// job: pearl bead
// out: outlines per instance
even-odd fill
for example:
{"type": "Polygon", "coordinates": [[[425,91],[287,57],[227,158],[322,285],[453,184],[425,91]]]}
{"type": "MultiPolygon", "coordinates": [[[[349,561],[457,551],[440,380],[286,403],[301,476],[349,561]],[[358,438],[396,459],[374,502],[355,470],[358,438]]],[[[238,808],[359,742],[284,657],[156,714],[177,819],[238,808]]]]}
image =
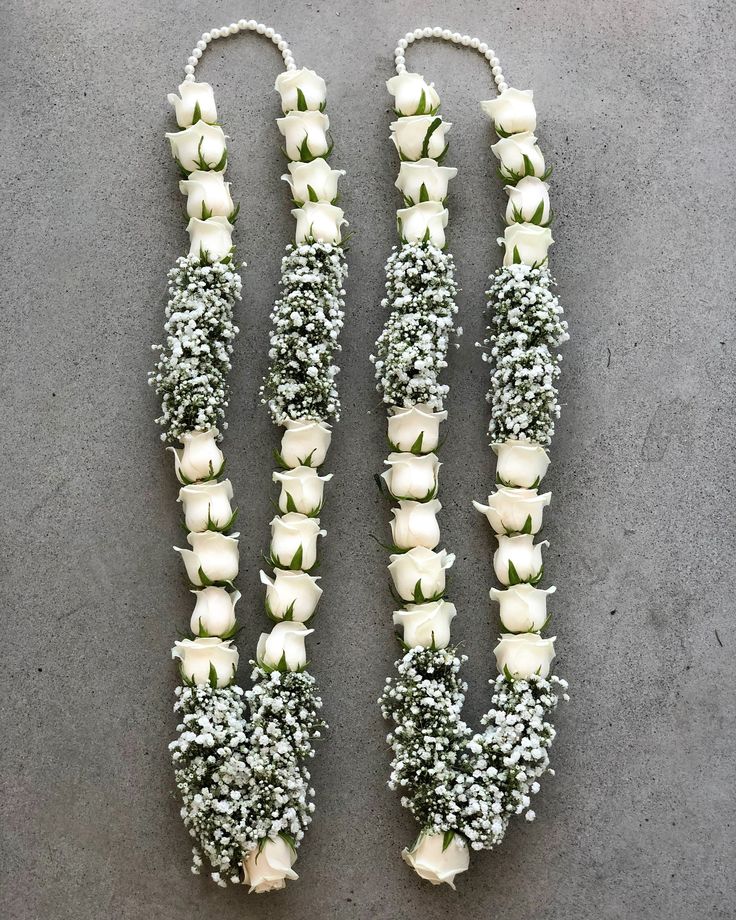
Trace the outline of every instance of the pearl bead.
{"type": "Polygon", "coordinates": [[[190,65],[196,66],[197,62],[198,59],[193,55],[192,55],[187,59],[187,63],[190,65]]]}
{"type": "Polygon", "coordinates": [[[193,74],[186,74],[185,79],[184,77],[184,82],[194,82],[195,78],[193,74]]]}
{"type": "Polygon", "coordinates": [[[504,92],[508,89],[508,85],[504,82],[500,82],[499,84],[498,82],[498,89],[500,93],[504,92]]]}
{"type": "Polygon", "coordinates": [[[192,75],[193,77],[194,71],[194,66],[190,64],[189,64],[184,67],[185,74],[192,75]]]}
{"type": "Polygon", "coordinates": [[[405,36],[405,40],[407,44],[411,44],[414,42],[415,38],[415,33],[413,32],[407,32],[405,36]]]}
{"type": "Polygon", "coordinates": [[[443,40],[450,40],[452,36],[452,32],[448,29],[444,29],[441,33],[441,36],[443,40]]]}
{"type": "Polygon", "coordinates": [[[208,43],[203,40],[201,40],[197,42],[197,46],[196,46],[198,50],[202,51],[206,50],[207,44],[208,43]]]}
{"type": "Polygon", "coordinates": [[[438,38],[442,37],[442,31],[441,27],[434,27],[431,31],[432,36],[438,38]]]}
{"type": "Polygon", "coordinates": [[[465,46],[470,46],[471,42],[471,37],[468,35],[463,35],[461,38],[461,43],[465,46]]]}
{"type": "Polygon", "coordinates": [[[485,43],[481,43],[478,48],[478,50],[481,54],[485,54],[488,49],[488,45],[485,43]]]}
{"type": "Polygon", "coordinates": [[[272,39],[273,38],[275,34],[275,30],[273,28],[269,27],[270,28],[267,28],[264,34],[268,39],[272,39]]]}
{"type": "Polygon", "coordinates": [[[228,37],[230,33],[230,31],[229,26],[225,25],[219,29],[221,37],[228,37]]]}
{"type": "Polygon", "coordinates": [[[402,56],[397,56],[395,59],[395,63],[396,67],[405,67],[405,58],[402,56]]]}
{"type": "Polygon", "coordinates": [[[288,47],[288,45],[286,41],[282,39],[278,42],[277,46],[280,51],[285,51],[288,47]]]}
{"type": "Polygon", "coordinates": [[[489,51],[486,51],[484,56],[489,62],[489,64],[492,60],[493,56],[493,52],[491,50],[487,50],[489,51]]]}
{"type": "Polygon", "coordinates": [[[231,35],[232,34],[236,34],[240,31],[241,25],[237,22],[232,22],[229,27],[231,35]]]}
{"type": "MultiPolygon", "coordinates": [[[[416,39],[419,39],[426,35],[425,34],[426,30],[421,28],[419,28],[414,31],[414,35],[416,39]]],[[[430,28],[429,33],[431,36],[431,30],[430,28]]]]}
{"type": "Polygon", "coordinates": [[[398,41],[397,46],[402,49],[406,49],[408,45],[408,44],[407,40],[402,38],[398,41]]]}
{"type": "Polygon", "coordinates": [[[212,36],[210,32],[205,32],[202,34],[202,38],[201,40],[206,43],[208,43],[212,40],[212,36]]]}
{"type": "Polygon", "coordinates": [[[498,58],[499,57],[496,57],[493,51],[489,51],[490,56],[489,60],[492,66],[498,66],[500,62],[498,58]]]}
{"type": "Polygon", "coordinates": [[[272,42],[277,45],[281,40],[282,42],[282,36],[278,33],[274,33],[274,34],[271,38],[272,42]]]}
{"type": "Polygon", "coordinates": [[[211,30],[211,36],[213,40],[218,39],[220,36],[220,30],[217,28],[215,28],[211,30]]]}
{"type": "Polygon", "coordinates": [[[478,49],[480,42],[478,38],[474,36],[471,40],[470,46],[475,49],[478,49]]]}
{"type": "Polygon", "coordinates": [[[501,74],[501,70],[500,66],[497,65],[492,67],[492,72],[494,76],[501,74]]]}
{"type": "Polygon", "coordinates": [[[267,27],[262,23],[258,23],[256,26],[256,32],[259,34],[264,34],[266,30],[267,27]]]}
{"type": "Polygon", "coordinates": [[[460,33],[456,32],[452,34],[452,41],[455,43],[460,43],[462,39],[462,35],[460,33]]]}
{"type": "Polygon", "coordinates": [[[238,22],[238,26],[240,30],[244,30],[248,28],[248,21],[245,19],[240,19],[238,22]]]}

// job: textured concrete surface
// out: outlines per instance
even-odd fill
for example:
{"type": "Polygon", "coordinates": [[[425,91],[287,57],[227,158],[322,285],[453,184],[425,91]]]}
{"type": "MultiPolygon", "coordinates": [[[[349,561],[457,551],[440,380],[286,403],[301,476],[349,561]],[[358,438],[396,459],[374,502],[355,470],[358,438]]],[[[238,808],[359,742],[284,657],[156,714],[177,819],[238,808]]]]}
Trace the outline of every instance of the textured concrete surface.
{"type": "MultiPolygon", "coordinates": [[[[10,920],[198,920],[202,918],[428,920],[449,916],[591,920],[734,917],[734,577],[733,190],[734,186],[733,3],[662,0],[484,4],[461,1],[280,2],[9,2],[2,9],[3,147],[3,502],[2,841],[0,912],[10,920]],[[555,267],[571,327],[562,383],[564,414],[555,443],[547,563],[555,594],[560,671],[570,678],[574,700],[559,713],[555,766],[537,802],[538,822],[514,826],[500,852],[478,856],[455,892],[425,887],[397,857],[414,826],[385,785],[388,757],[376,699],[395,656],[384,554],[369,535],[385,533],[387,510],[371,479],[384,457],[384,431],[367,359],[381,324],[382,264],[393,240],[395,158],[388,142],[391,49],[407,28],[434,22],[480,35],[498,51],[511,84],[535,88],[543,148],[554,165],[555,267]],[[174,727],[169,646],[191,609],[171,544],[179,538],[175,482],[152,421],[158,406],[145,381],[162,325],[165,272],[185,245],[183,208],[163,134],[170,124],[165,95],[177,86],[184,60],[200,32],[244,15],[271,22],[291,41],[298,63],[317,68],[327,79],[338,166],[348,169],[342,199],[354,234],[342,374],[344,420],[335,433],[323,573],[326,592],[311,653],[332,730],[313,767],[320,809],[298,862],[302,880],[274,897],[250,899],[192,876],[166,748],[174,727]]],[[[487,493],[493,465],[484,445],[486,379],[478,350],[485,278],[497,263],[502,199],[477,101],[489,95],[489,75],[478,55],[427,41],[410,52],[409,64],[436,81],[454,126],[450,162],[462,170],[452,189],[450,243],[458,264],[463,339],[452,360],[449,441],[444,449],[442,526],[448,548],[455,551],[456,635],[470,652],[468,713],[475,720],[483,709],[497,623],[486,600],[491,544],[486,523],[469,505],[487,493]]],[[[267,493],[274,433],[257,399],[282,248],[291,230],[275,126],[278,55],[269,43],[249,35],[216,44],[199,73],[213,82],[231,146],[230,178],[242,208],[236,239],[247,262],[227,451],[242,513],[242,580],[245,654],[264,625],[257,574],[271,511],[267,493]]]]}

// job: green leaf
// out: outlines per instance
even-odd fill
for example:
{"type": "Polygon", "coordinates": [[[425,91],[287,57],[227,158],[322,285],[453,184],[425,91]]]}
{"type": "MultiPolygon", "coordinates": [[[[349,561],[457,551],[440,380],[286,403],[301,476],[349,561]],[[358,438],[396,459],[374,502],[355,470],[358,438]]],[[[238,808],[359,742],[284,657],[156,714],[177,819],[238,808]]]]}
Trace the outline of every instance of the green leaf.
{"type": "Polygon", "coordinates": [[[421,151],[421,158],[426,158],[428,155],[429,146],[432,135],[442,123],[442,118],[437,116],[431,123],[425,135],[421,151]]]}
{"type": "Polygon", "coordinates": [[[307,185],[307,189],[310,202],[319,202],[319,198],[311,185],[307,185]]]}
{"type": "Polygon", "coordinates": [[[308,139],[306,135],[303,140],[299,147],[299,154],[301,162],[309,162],[313,160],[314,156],[312,155],[308,145],[308,139]]]}
{"type": "Polygon", "coordinates": [[[286,492],[286,505],[287,513],[292,512],[298,512],[298,509],[294,500],[291,493],[286,492]]]}
{"type": "Polygon", "coordinates": [[[513,683],[515,679],[509,670],[507,665],[504,665],[503,672],[503,673],[507,680],[508,680],[513,683]]]}
{"type": "Polygon", "coordinates": [[[227,162],[228,155],[227,148],[224,148],[222,155],[220,159],[216,165],[212,169],[213,171],[220,172],[224,170],[226,166],[227,162]]]}
{"type": "Polygon", "coordinates": [[[422,452],[421,447],[422,449],[423,436],[424,432],[421,431],[409,450],[413,454],[421,454],[422,452]]]}
{"type": "Polygon", "coordinates": [[[511,586],[516,585],[522,583],[522,580],[519,576],[513,562],[509,559],[508,566],[508,573],[509,583],[511,586]]]}
{"type": "Polygon", "coordinates": [[[217,672],[213,664],[210,662],[209,671],[209,675],[208,680],[209,684],[213,689],[217,689],[218,679],[217,672]]]}
{"type": "Polygon", "coordinates": [[[198,570],[198,576],[201,582],[202,586],[206,587],[212,585],[213,583],[206,575],[203,570],[201,565],[198,570]]]}
{"type": "Polygon", "coordinates": [[[429,201],[429,194],[427,189],[425,183],[422,183],[420,189],[420,195],[419,199],[420,203],[429,201]]]}
{"type": "Polygon", "coordinates": [[[184,167],[179,158],[175,156],[174,159],[176,165],[185,179],[189,177],[190,173],[184,167]]]}
{"type": "Polygon", "coordinates": [[[298,548],[294,554],[292,559],[289,565],[289,570],[300,570],[302,565],[303,553],[303,546],[301,543],[298,548]]]}
{"type": "Polygon", "coordinates": [[[278,449],[274,448],[272,452],[275,459],[277,463],[281,468],[286,470],[290,469],[289,465],[286,463],[278,449]]]}
{"type": "Polygon", "coordinates": [[[513,264],[521,264],[522,260],[519,253],[518,246],[515,245],[513,251],[513,264]]]}
{"type": "Polygon", "coordinates": [[[531,224],[541,225],[544,212],[544,200],[541,200],[538,205],[535,211],[530,220],[531,224]]]}
{"type": "Polygon", "coordinates": [[[286,609],[282,618],[285,621],[292,621],[294,612],[295,601],[292,601],[286,609]]]}
{"type": "Polygon", "coordinates": [[[238,203],[230,213],[228,216],[228,220],[230,224],[234,224],[237,221],[240,210],[240,203],[238,203]]]}
{"type": "Polygon", "coordinates": [[[197,636],[206,638],[207,637],[211,637],[207,630],[203,627],[201,617],[198,617],[198,629],[197,636]]]}
{"type": "Polygon", "coordinates": [[[430,230],[428,226],[423,237],[421,241],[425,243],[430,241],[430,230]]]}
{"type": "Polygon", "coordinates": [[[297,111],[308,111],[308,106],[304,94],[301,88],[297,87],[297,111]]]}
{"type": "Polygon", "coordinates": [[[528,155],[524,154],[523,156],[524,170],[524,176],[534,176],[535,172],[534,167],[528,155]]]}
{"type": "Polygon", "coordinates": [[[522,534],[532,534],[532,518],[529,514],[526,519],[523,527],[521,531],[522,534]]]}
{"type": "Polygon", "coordinates": [[[193,125],[197,123],[201,118],[201,109],[199,101],[197,101],[193,110],[192,121],[193,125]]]}
{"type": "Polygon", "coordinates": [[[422,115],[427,114],[427,107],[426,94],[423,88],[422,90],[419,101],[414,114],[417,115],[422,115]]]}
{"type": "Polygon", "coordinates": [[[212,215],[212,211],[208,208],[207,208],[206,204],[203,199],[201,207],[201,220],[205,220],[209,219],[212,215]]]}
{"type": "Polygon", "coordinates": [[[316,447],[303,459],[300,458],[300,464],[307,467],[313,467],[313,456],[316,450],[316,447]]]}
{"type": "Polygon", "coordinates": [[[413,602],[416,604],[420,604],[424,602],[424,599],[421,586],[421,578],[417,580],[417,581],[414,587],[413,594],[413,602]]]}
{"type": "Polygon", "coordinates": [[[529,583],[533,586],[537,585],[543,578],[544,568],[543,564],[540,568],[539,572],[529,579],[529,583]]]}
{"type": "Polygon", "coordinates": [[[444,852],[449,846],[453,839],[455,835],[454,831],[449,830],[444,832],[443,838],[443,842],[442,851],[444,852]]]}

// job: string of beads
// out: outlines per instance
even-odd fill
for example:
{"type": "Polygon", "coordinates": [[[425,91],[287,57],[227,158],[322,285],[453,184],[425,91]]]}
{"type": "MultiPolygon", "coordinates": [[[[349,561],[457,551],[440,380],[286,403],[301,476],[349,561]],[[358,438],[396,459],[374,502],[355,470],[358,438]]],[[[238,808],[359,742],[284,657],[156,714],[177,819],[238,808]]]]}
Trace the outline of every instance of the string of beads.
{"type": "Polygon", "coordinates": [[[249,20],[242,19],[229,25],[204,32],[187,60],[185,68],[185,82],[195,82],[195,69],[204,52],[212,41],[247,31],[252,31],[264,36],[275,44],[282,55],[286,71],[294,71],[296,67],[292,53],[287,42],[274,29],[253,19],[249,20]]]}
{"type": "Polygon", "coordinates": [[[422,27],[406,33],[404,37],[398,41],[395,51],[395,60],[396,70],[399,75],[406,71],[405,60],[405,53],[407,48],[416,41],[423,38],[438,38],[475,49],[484,56],[492,70],[493,77],[499,93],[504,92],[508,87],[503,75],[499,60],[494,51],[485,43],[474,37],[438,27],[422,27]]]}

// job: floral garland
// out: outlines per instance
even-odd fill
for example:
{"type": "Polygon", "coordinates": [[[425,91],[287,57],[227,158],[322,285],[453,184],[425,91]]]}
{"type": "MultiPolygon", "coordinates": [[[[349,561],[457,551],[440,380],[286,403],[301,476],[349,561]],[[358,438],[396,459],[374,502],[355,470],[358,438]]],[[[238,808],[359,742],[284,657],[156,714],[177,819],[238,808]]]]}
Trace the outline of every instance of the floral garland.
{"type": "Polygon", "coordinates": [[[540,636],[547,624],[546,599],[554,590],[535,587],[543,577],[542,543],[533,544],[551,495],[536,491],[549,463],[547,451],[559,412],[556,389],[560,357],[554,350],[569,337],[547,266],[551,216],[544,161],[533,134],[537,121],[531,93],[507,87],[496,54],[477,39],[435,27],[410,31],[396,48],[396,75],[387,84],[396,112],[391,138],[402,160],[396,184],[406,205],[396,213],[401,244],[388,259],[385,307],[390,312],[372,359],[388,415],[389,454],[383,480],[389,496],[399,504],[393,510],[390,576],[402,608],[393,614],[405,651],[379,702],[384,716],[394,724],[388,739],[394,753],[389,784],[421,827],[417,840],[401,854],[422,878],[454,887],[454,877],[469,867],[470,850],[490,849],[501,842],[513,814],[535,819],[530,804],[543,774],[549,771],[549,749],[556,734],[549,717],[561,697],[567,699],[567,682],[550,674],[555,639],[540,636]],[[456,307],[453,259],[444,251],[448,185],[457,170],[443,165],[450,126],[439,114],[440,99],[433,85],[405,69],[405,50],[416,38],[443,38],[478,50],[488,60],[500,95],[483,104],[501,140],[493,146],[509,198],[504,238],[504,264],[491,278],[486,361],[491,364],[491,434],[497,459],[497,491],[475,507],[487,516],[498,542],[493,567],[503,590],[492,588],[489,596],[499,603],[503,633],[494,653],[498,669],[482,731],[474,734],[461,718],[466,689],[459,672],[464,659],[451,646],[450,625],[457,608],[445,598],[447,573],[455,557],[441,549],[438,522],[439,426],[448,417],[443,405],[449,387],[438,380],[446,362],[456,307]]]}
{"type": "Polygon", "coordinates": [[[179,130],[166,134],[183,177],[179,189],[186,195],[190,249],[170,272],[165,342],[150,381],[162,399],[162,439],[181,443],[173,452],[189,547],[179,549],[196,601],[190,621],[191,637],[176,642],[171,656],[178,660],[182,685],[177,688],[178,738],[170,744],[185,825],[195,842],[192,872],[198,873],[206,860],[216,884],[244,883],[257,893],[283,888],[286,880],[298,878],[292,866],[315,807],[306,764],[324,727],[314,678],[307,671],[305,639],[322,590],[315,575],[324,483],[332,477],[318,475],[331,440],[330,420],[339,418],[335,360],[343,317],[343,282],[347,273],[341,241],[342,210],[335,205],[340,171],[331,169],[324,81],[313,70],[297,70],[287,43],[273,30],[251,19],[204,33],[188,61],[178,95],[170,95],[179,130]],[[260,574],[266,589],[265,611],[276,624],[258,640],[252,671],[253,687],[245,692],[235,682],[239,656],[235,643],[239,534],[231,532],[237,513],[221,447],[234,336],[233,308],[241,293],[241,280],[233,265],[232,231],[238,212],[224,178],[228,153],[210,85],[194,81],[194,68],[211,41],[243,31],[262,33],[281,50],[286,70],[275,80],[284,115],[276,121],[284,138],[296,228],[296,242],[288,247],[282,263],[282,294],[272,313],[270,368],[261,393],[275,423],[285,428],[277,456],[280,468],[272,477],[280,485],[279,514],[272,519],[269,559],[274,575],[260,574]]]}

